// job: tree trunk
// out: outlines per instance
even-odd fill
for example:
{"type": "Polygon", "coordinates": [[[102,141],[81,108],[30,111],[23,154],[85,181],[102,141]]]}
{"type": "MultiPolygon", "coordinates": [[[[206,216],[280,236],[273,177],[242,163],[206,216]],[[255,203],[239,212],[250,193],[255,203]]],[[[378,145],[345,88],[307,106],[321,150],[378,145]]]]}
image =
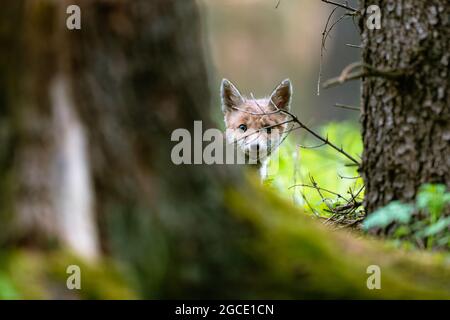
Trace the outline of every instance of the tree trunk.
{"type": "Polygon", "coordinates": [[[0,217],[3,221],[2,243],[14,242],[39,247],[53,246],[54,242],[59,240],[67,245],[75,252],[88,259],[94,259],[99,255],[95,218],[92,203],[92,193],[86,151],[85,133],[75,108],[64,60],[68,50],[64,45],[69,32],[65,25],[66,9],[64,2],[22,0],[5,3],[0,13],[0,41],[2,50],[0,52],[0,91],[1,109],[0,121],[2,125],[0,160],[0,193],[2,197],[0,204],[0,217]]]}
{"type": "Polygon", "coordinates": [[[4,216],[10,223],[3,237],[14,234],[14,237],[23,240],[30,238],[37,242],[42,238],[46,240],[56,236],[54,209],[52,198],[52,158],[55,145],[53,131],[52,110],[48,92],[49,83],[55,68],[51,62],[56,58],[56,52],[51,44],[54,33],[54,16],[51,6],[28,6],[28,10],[24,10],[24,1],[16,1],[5,4],[0,13],[1,33],[1,73],[2,125],[2,146],[7,147],[1,152],[2,164],[2,195],[5,195],[1,202],[2,214],[10,215],[13,210],[16,217],[4,216]],[[39,39],[47,39],[46,43],[39,39]]]}
{"type": "Polygon", "coordinates": [[[446,296],[450,293],[443,284],[448,283],[450,276],[446,267],[436,264],[417,288],[406,284],[426,267],[419,257],[410,270],[398,269],[398,263],[410,264],[400,254],[384,254],[384,250],[339,234],[333,234],[302,217],[300,212],[289,214],[294,210],[246,181],[236,166],[174,165],[170,158],[170,151],[175,143],[170,141],[171,132],[179,127],[192,131],[194,120],[202,120],[204,129],[209,127],[210,100],[206,70],[204,63],[198,9],[194,0],[157,0],[143,1],[99,2],[87,1],[79,2],[84,11],[83,32],[71,33],[69,67],[78,109],[88,129],[98,212],[106,249],[129,264],[136,274],[141,291],[145,297],[229,298],[234,297],[373,297],[377,295],[365,286],[368,265],[375,263],[381,253],[386,259],[381,267],[387,279],[385,297],[417,297],[446,296]],[[362,252],[368,255],[368,259],[355,258],[362,252]]]}
{"type": "Polygon", "coordinates": [[[362,83],[362,124],[364,149],[361,173],[365,182],[365,207],[369,213],[393,200],[400,200],[408,202],[414,199],[418,187],[424,183],[442,183],[450,187],[450,105],[449,88],[450,28],[449,20],[450,8],[446,0],[423,1],[419,0],[389,1],[372,1],[361,1],[362,8],[366,8],[370,5],[378,5],[381,10],[381,29],[369,30],[366,25],[368,14],[361,19],[363,52],[362,56],[365,63],[381,70],[401,72],[402,76],[396,79],[377,77],[366,77],[362,83]]]}

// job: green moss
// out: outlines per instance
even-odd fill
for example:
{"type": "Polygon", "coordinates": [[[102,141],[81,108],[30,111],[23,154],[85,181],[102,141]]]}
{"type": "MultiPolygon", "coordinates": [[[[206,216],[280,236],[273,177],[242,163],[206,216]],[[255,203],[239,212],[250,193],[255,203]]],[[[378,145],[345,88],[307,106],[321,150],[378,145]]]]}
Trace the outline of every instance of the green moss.
{"type": "Polygon", "coordinates": [[[7,299],[135,299],[136,295],[130,288],[118,269],[117,265],[107,260],[100,261],[93,264],[84,261],[66,252],[60,251],[45,253],[26,250],[18,250],[5,253],[0,256],[0,298],[7,299]],[[81,270],[81,290],[67,290],[66,282],[69,275],[66,271],[69,265],[78,265],[81,270]]]}
{"type": "Polygon", "coordinates": [[[352,234],[330,230],[283,199],[255,184],[250,191],[242,192],[233,190],[228,193],[228,199],[231,211],[241,220],[257,229],[257,236],[254,240],[245,242],[247,252],[251,252],[260,265],[260,269],[252,276],[262,280],[252,294],[257,297],[266,298],[277,294],[279,298],[350,298],[417,299],[450,299],[450,264],[442,254],[426,254],[389,248],[380,241],[365,239],[359,234],[357,238],[352,234]],[[366,272],[369,265],[377,265],[381,268],[382,290],[369,290],[365,284],[369,276],[366,272]],[[261,292],[269,292],[273,295],[261,296],[261,292]]]}

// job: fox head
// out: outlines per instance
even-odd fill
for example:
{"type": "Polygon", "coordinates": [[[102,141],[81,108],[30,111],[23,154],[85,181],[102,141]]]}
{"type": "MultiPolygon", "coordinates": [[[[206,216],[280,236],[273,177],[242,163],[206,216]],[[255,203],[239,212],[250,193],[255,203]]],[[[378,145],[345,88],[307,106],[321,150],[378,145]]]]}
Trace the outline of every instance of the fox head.
{"type": "Polygon", "coordinates": [[[269,97],[261,99],[249,98],[242,95],[237,88],[228,79],[222,79],[221,90],[222,110],[224,114],[226,129],[225,135],[228,143],[236,143],[249,159],[259,162],[261,162],[267,157],[278,147],[282,140],[283,135],[287,129],[289,116],[282,111],[289,111],[292,93],[292,88],[290,80],[286,79],[277,86],[269,97]]]}

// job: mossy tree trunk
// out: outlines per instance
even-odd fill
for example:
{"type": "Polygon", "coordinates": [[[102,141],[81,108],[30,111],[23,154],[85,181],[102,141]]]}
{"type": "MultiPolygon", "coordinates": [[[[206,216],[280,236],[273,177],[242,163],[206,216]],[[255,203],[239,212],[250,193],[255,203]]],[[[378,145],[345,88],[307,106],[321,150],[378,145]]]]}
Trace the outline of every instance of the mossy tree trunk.
{"type": "Polygon", "coordinates": [[[362,125],[364,146],[362,172],[366,188],[365,193],[365,208],[371,212],[393,200],[400,200],[408,202],[414,199],[418,187],[424,183],[442,183],[450,187],[450,100],[449,93],[450,27],[448,16],[450,8],[446,0],[423,1],[419,0],[389,1],[374,1],[360,1],[361,8],[366,8],[371,5],[378,5],[381,11],[381,29],[370,30],[366,25],[368,13],[361,20],[363,54],[363,62],[380,70],[400,72],[403,76],[394,80],[383,77],[366,77],[362,83],[362,125]]]}

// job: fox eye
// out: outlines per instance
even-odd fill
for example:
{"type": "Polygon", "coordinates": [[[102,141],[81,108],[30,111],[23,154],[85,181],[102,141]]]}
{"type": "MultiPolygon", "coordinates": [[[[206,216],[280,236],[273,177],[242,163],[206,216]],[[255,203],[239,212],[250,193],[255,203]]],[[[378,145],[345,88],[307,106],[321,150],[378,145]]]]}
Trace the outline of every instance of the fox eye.
{"type": "Polygon", "coordinates": [[[245,124],[241,124],[241,126],[240,124],[238,128],[245,132],[247,130],[247,126],[245,124]]]}
{"type": "Polygon", "coordinates": [[[267,129],[266,127],[266,132],[269,134],[271,134],[272,129],[273,128],[269,127],[267,129]]]}

